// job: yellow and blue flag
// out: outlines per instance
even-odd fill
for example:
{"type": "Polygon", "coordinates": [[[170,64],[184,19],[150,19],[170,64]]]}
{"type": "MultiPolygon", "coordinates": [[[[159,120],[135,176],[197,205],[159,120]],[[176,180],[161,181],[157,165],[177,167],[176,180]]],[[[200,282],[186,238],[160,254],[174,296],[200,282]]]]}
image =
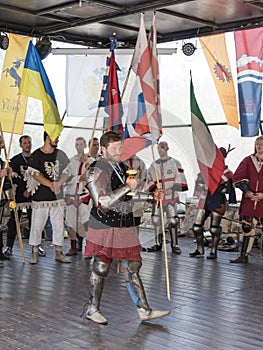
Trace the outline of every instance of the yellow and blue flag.
{"type": "Polygon", "coordinates": [[[44,129],[50,137],[54,141],[60,134],[64,127],[63,126],[59,113],[54,93],[45,70],[38,53],[31,40],[28,49],[27,54],[25,59],[24,68],[21,81],[20,90],[20,94],[37,99],[41,100],[42,104],[44,123],[44,129]]]}

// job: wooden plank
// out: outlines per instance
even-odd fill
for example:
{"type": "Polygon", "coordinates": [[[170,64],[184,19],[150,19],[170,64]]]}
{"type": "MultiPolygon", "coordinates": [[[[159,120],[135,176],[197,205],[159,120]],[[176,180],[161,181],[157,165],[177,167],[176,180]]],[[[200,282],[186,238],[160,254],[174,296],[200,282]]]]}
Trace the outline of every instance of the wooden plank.
{"type": "MultiPolygon", "coordinates": [[[[80,316],[83,303],[87,302],[91,261],[83,259],[80,254],[72,259],[72,264],[60,264],[54,260],[54,248],[50,242],[42,242],[48,254],[45,258],[39,258],[39,263],[33,267],[28,263],[32,251],[24,239],[26,264],[22,265],[18,246],[16,242],[12,260],[4,262],[5,267],[0,270],[1,300],[0,327],[0,349],[22,349],[55,350],[80,349],[103,350],[107,349],[134,350],[178,350],[253,350],[262,349],[263,336],[261,328],[263,320],[262,255],[259,249],[254,249],[248,265],[237,265],[228,263],[230,259],[238,255],[234,252],[220,252],[217,261],[189,258],[188,254],[195,248],[192,238],[180,237],[180,246],[183,252],[180,256],[172,255],[168,242],[168,256],[171,287],[171,301],[167,301],[164,260],[164,252],[142,253],[143,263],[141,275],[150,304],[153,308],[172,310],[171,314],[167,317],[149,322],[141,323],[136,309],[129,297],[122,275],[117,275],[114,263],[106,282],[101,304],[101,311],[109,321],[108,326],[99,326],[80,316]]],[[[148,242],[152,240],[153,231],[143,232],[143,239],[148,242]]],[[[70,242],[65,240],[65,252],[70,242]]]]}

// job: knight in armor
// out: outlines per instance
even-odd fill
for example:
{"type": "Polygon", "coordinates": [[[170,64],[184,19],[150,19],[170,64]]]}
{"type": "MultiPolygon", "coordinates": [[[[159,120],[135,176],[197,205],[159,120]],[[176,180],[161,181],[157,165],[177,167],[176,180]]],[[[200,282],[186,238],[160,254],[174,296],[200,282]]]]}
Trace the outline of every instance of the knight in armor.
{"type": "MultiPolygon", "coordinates": [[[[199,198],[198,207],[193,227],[193,230],[197,246],[196,250],[188,255],[191,257],[204,257],[204,236],[203,234],[205,221],[210,217],[210,228],[209,230],[212,236],[211,249],[210,253],[207,257],[207,259],[213,260],[217,258],[217,249],[221,238],[222,228],[220,224],[226,209],[227,202],[226,193],[229,197],[229,203],[236,203],[236,197],[232,182],[233,173],[225,164],[225,168],[216,191],[212,194],[207,190],[204,182],[200,181],[200,175],[196,191],[197,190],[201,193],[199,198]]],[[[225,159],[226,158],[231,149],[227,150],[221,146],[220,150],[225,159]]]]}
{"type": "Polygon", "coordinates": [[[140,319],[145,321],[169,315],[170,311],[158,311],[154,310],[149,306],[143,284],[139,274],[142,263],[140,242],[136,231],[133,214],[133,201],[137,200],[141,201],[154,198],[159,201],[161,197],[161,191],[157,191],[153,194],[140,193],[135,191],[137,184],[136,179],[128,176],[126,172],[127,168],[121,161],[121,135],[115,132],[110,131],[103,134],[100,140],[100,143],[103,156],[90,166],[87,176],[87,186],[93,201],[93,205],[90,216],[85,255],[93,255],[94,257],[90,279],[90,285],[88,307],[86,317],[96,323],[106,325],[108,320],[100,313],[100,303],[104,287],[104,283],[109,271],[113,259],[117,259],[119,269],[122,271],[130,297],[137,308],[140,319]]]}
{"type": "MultiPolygon", "coordinates": [[[[160,158],[156,161],[156,165],[160,186],[164,194],[163,205],[163,211],[166,216],[166,218],[171,240],[171,248],[173,253],[177,254],[181,254],[181,250],[178,245],[178,226],[179,222],[177,208],[177,204],[179,201],[179,192],[187,191],[188,187],[185,175],[181,163],[177,160],[169,156],[168,153],[169,147],[167,141],[163,141],[158,143],[158,151],[160,158]]],[[[155,244],[149,248],[144,248],[145,251],[150,252],[158,251],[162,249],[162,235],[161,214],[159,204],[154,202],[152,212],[152,221],[155,233],[155,244]]],[[[151,192],[157,188],[156,172],[154,163],[152,163],[148,171],[146,189],[151,192]]]]}
{"type": "Polygon", "coordinates": [[[231,263],[242,263],[240,264],[248,263],[248,257],[250,249],[253,245],[255,232],[254,227],[257,224],[262,227],[263,223],[263,146],[263,136],[259,136],[255,141],[255,149],[254,153],[244,158],[237,168],[233,176],[233,182],[236,188],[240,189],[242,192],[242,197],[239,210],[240,220],[242,221],[243,241],[240,256],[233,260],[230,260],[231,263]]]}

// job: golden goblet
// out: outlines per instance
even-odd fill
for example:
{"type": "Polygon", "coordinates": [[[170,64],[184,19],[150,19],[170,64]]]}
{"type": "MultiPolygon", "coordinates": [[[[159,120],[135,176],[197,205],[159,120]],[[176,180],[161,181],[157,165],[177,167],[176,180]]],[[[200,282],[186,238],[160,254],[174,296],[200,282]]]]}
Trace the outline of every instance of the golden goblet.
{"type": "Polygon", "coordinates": [[[9,208],[11,209],[15,209],[16,207],[16,202],[14,201],[10,201],[9,204],[9,208]]]}
{"type": "Polygon", "coordinates": [[[130,179],[134,179],[136,176],[138,172],[136,169],[128,169],[126,172],[126,173],[130,179]]]}
{"type": "MultiPolygon", "coordinates": [[[[128,169],[126,172],[126,173],[128,177],[128,178],[133,179],[135,179],[138,172],[136,169],[128,169]]],[[[126,195],[131,196],[133,196],[135,192],[136,191],[132,190],[126,195]]]]}

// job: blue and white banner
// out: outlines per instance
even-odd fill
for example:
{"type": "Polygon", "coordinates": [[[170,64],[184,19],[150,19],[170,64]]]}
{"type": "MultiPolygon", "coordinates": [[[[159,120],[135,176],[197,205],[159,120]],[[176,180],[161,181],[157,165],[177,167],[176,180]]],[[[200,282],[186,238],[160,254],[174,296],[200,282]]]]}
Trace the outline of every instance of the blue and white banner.
{"type": "Polygon", "coordinates": [[[239,109],[240,113],[241,136],[248,137],[258,136],[259,132],[261,120],[262,86],[263,62],[263,28],[256,28],[253,29],[234,32],[236,51],[237,77],[238,83],[239,109]]]}

